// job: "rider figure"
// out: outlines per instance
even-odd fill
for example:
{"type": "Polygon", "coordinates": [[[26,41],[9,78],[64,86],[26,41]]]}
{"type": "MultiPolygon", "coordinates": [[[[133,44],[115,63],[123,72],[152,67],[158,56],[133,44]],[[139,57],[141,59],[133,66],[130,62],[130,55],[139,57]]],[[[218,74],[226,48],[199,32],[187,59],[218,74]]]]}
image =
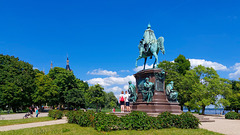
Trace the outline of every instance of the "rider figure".
{"type": "Polygon", "coordinates": [[[151,26],[149,23],[148,26],[144,33],[143,37],[144,41],[143,39],[143,43],[145,50],[145,52],[149,52],[148,51],[152,44],[156,42],[158,40],[156,38],[153,30],[151,30],[151,26]]]}

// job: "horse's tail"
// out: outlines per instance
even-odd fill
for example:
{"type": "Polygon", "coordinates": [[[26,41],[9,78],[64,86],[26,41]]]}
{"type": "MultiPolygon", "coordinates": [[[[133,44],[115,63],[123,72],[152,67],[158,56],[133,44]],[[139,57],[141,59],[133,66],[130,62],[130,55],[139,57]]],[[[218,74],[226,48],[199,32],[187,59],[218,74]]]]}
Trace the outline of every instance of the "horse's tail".
{"type": "Polygon", "coordinates": [[[159,37],[157,41],[158,45],[159,45],[160,49],[164,55],[165,52],[164,45],[164,38],[163,37],[159,37]]]}

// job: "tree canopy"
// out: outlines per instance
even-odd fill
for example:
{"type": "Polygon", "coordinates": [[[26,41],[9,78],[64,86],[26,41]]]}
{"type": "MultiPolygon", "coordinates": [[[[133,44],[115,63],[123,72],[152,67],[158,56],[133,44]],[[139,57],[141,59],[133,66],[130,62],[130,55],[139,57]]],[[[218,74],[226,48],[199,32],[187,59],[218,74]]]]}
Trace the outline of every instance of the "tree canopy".
{"type": "Polygon", "coordinates": [[[0,54],[0,99],[2,106],[7,106],[8,110],[12,108],[15,113],[19,107],[20,108],[33,104],[32,103],[32,99],[31,95],[35,89],[35,85],[34,81],[35,73],[32,65],[26,62],[18,60],[20,59],[13,56],[5,55],[0,54]]]}

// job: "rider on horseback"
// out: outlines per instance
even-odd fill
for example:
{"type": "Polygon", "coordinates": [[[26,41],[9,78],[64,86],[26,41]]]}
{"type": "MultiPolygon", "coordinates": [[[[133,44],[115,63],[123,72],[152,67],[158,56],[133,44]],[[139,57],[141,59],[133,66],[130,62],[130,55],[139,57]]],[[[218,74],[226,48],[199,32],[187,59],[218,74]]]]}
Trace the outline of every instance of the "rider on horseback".
{"type": "Polygon", "coordinates": [[[143,42],[144,47],[145,51],[145,53],[148,52],[148,51],[153,43],[157,42],[157,39],[156,38],[153,30],[151,30],[151,26],[149,23],[148,26],[144,33],[143,38],[144,39],[143,42]]]}
{"type": "Polygon", "coordinates": [[[153,31],[152,29],[151,31],[151,26],[149,23],[148,26],[144,33],[143,38],[140,42],[138,47],[139,49],[139,54],[140,54],[136,60],[136,68],[137,66],[137,61],[142,58],[145,58],[144,65],[143,69],[145,69],[146,62],[148,57],[152,58],[153,55],[155,57],[155,61],[153,65],[153,68],[155,68],[158,63],[158,54],[160,50],[164,55],[165,51],[163,43],[164,45],[164,39],[163,37],[159,37],[158,40],[157,40],[153,31]]]}

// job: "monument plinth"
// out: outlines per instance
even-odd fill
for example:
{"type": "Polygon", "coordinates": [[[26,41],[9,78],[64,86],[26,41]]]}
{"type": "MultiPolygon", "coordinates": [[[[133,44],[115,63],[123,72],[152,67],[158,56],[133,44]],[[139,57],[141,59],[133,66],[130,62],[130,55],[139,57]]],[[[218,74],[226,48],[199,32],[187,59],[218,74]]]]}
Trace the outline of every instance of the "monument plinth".
{"type": "Polygon", "coordinates": [[[136,91],[138,94],[138,98],[136,102],[134,103],[132,103],[132,111],[141,111],[149,113],[159,113],[167,111],[173,113],[180,113],[182,112],[178,102],[169,102],[165,91],[165,76],[166,74],[163,69],[157,68],[153,68],[155,69],[150,69],[142,70],[133,75],[136,79],[136,91]],[[148,93],[144,90],[146,89],[144,83],[146,83],[145,79],[148,78],[149,78],[149,82],[153,83],[154,84],[153,89],[153,95],[151,98],[151,102],[146,101],[144,97],[146,93],[147,95],[148,93]]]}

